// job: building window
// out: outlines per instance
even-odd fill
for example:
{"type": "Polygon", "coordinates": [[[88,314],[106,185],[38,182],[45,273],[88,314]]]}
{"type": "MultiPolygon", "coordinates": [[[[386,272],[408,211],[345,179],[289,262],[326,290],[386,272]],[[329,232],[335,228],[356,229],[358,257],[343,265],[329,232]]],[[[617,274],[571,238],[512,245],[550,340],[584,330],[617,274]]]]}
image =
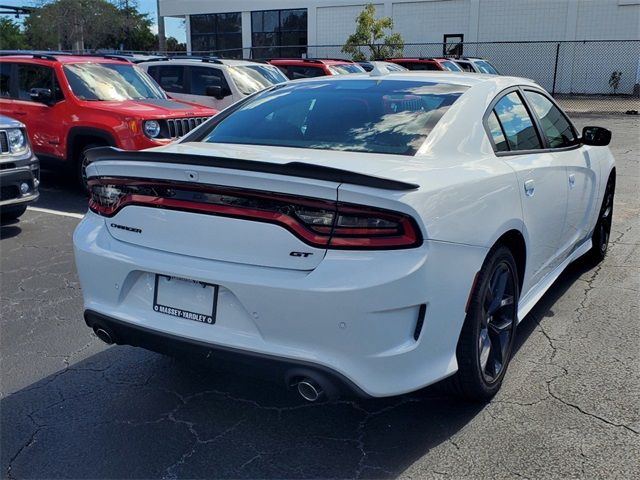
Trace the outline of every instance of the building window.
{"type": "Polygon", "coordinates": [[[242,34],[241,13],[235,13],[190,15],[191,38],[191,48],[193,53],[202,54],[214,53],[220,57],[242,58],[242,34]]]}
{"type": "Polygon", "coordinates": [[[307,37],[307,9],[296,9],[294,10],[279,10],[257,11],[252,12],[252,50],[253,58],[294,57],[299,58],[306,53],[307,37]]]}
{"type": "Polygon", "coordinates": [[[445,34],[443,44],[443,56],[454,56],[459,57],[463,55],[463,48],[464,34],[445,34]]]}

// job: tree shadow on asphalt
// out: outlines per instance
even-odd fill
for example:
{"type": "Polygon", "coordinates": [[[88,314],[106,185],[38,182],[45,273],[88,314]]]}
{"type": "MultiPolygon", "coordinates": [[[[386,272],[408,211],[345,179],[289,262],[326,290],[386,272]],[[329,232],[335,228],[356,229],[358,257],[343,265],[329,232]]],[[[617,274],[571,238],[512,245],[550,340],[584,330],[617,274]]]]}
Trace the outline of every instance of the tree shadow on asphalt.
{"type": "MultiPolygon", "coordinates": [[[[346,400],[316,404],[306,404],[280,384],[159,355],[136,348],[118,346],[108,347],[58,373],[51,375],[0,400],[1,429],[0,454],[3,475],[14,477],[65,478],[310,478],[385,478],[397,476],[439,444],[447,442],[483,409],[482,405],[464,403],[441,395],[436,388],[428,388],[412,394],[389,399],[365,400],[346,400]]],[[[567,289],[592,266],[579,261],[568,268],[520,325],[516,345],[519,349],[567,289]]]]}

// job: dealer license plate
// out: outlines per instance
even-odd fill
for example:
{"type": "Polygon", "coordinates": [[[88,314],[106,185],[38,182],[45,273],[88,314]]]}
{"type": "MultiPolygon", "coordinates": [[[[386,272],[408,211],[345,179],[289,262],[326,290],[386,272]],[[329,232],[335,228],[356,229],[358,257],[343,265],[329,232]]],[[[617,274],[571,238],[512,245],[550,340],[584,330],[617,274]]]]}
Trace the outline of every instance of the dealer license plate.
{"type": "Polygon", "coordinates": [[[216,310],[218,286],[204,283],[198,281],[162,275],[155,275],[155,288],[153,306],[154,311],[173,316],[208,324],[214,324],[216,319],[216,310]]]}

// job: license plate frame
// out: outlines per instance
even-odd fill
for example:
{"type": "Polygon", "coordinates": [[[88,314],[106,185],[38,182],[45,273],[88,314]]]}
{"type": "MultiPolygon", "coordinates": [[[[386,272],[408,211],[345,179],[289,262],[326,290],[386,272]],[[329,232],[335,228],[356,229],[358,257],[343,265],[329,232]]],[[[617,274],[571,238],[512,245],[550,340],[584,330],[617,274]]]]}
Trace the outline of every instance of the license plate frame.
{"type": "MultiPolygon", "coordinates": [[[[213,325],[216,323],[219,286],[186,278],[168,275],[156,274],[155,276],[153,300],[153,311],[171,316],[209,325],[213,325]],[[173,281],[179,290],[185,292],[192,290],[193,295],[200,293],[205,296],[195,312],[196,308],[183,308],[185,305],[167,305],[167,291],[163,293],[161,290],[164,285],[160,283],[164,281],[165,283],[173,281]],[[197,292],[197,288],[209,289],[203,292],[197,292]],[[211,297],[209,306],[209,301],[208,296],[211,297]]],[[[186,299],[193,301],[193,298],[186,299]]]]}

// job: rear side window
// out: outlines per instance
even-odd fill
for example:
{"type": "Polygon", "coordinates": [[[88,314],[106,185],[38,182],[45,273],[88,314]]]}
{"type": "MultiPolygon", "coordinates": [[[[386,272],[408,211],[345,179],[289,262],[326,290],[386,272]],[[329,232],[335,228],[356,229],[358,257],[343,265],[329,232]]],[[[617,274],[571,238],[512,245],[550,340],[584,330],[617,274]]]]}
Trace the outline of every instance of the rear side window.
{"type": "Polygon", "coordinates": [[[228,84],[225,78],[222,70],[214,67],[191,67],[191,86],[190,93],[194,95],[206,95],[206,88],[212,86],[219,86],[225,89],[229,89],[228,84]]]}
{"type": "Polygon", "coordinates": [[[11,97],[11,74],[12,64],[8,63],[0,63],[0,97],[6,98],[11,97]]]}
{"type": "Polygon", "coordinates": [[[401,63],[401,65],[410,70],[417,70],[422,71],[426,70],[431,71],[440,70],[437,65],[433,62],[425,62],[415,63],[401,63]]]}
{"type": "Polygon", "coordinates": [[[559,148],[572,146],[576,144],[577,137],[575,131],[566,117],[547,97],[537,92],[527,90],[525,93],[526,98],[538,118],[544,134],[550,148],[559,148]]]}
{"type": "Polygon", "coordinates": [[[509,148],[512,151],[532,150],[541,148],[540,140],[531,118],[522,100],[517,92],[511,92],[500,99],[495,106],[494,110],[506,136],[509,148]]]}
{"type": "Polygon", "coordinates": [[[476,71],[473,69],[473,67],[470,62],[468,62],[458,61],[457,64],[463,71],[470,72],[472,72],[476,71]]]}
{"type": "Polygon", "coordinates": [[[286,67],[287,71],[286,73],[289,78],[293,80],[297,79],[317,77],[326,75],[324,71],[321,67],[301,66],[290,66],[292,65],[286,67]]]}
{"type": "Polygon", "coordinates": [[[498,75],[498,71],[490,64],[488,62],[482,61],[476,61],[475,64],[480,72],[483,73],[487,74],[498,75]]]}
{"type": "Polygon", "coordinates": [[[17,64],[18,75],[18,99],[23,100],[31,101],[30,92],[32,88],[41,88],[50,89],[54,96],[55,100],[61,100],[63,96],[58,84],[55,80],[55,75],[53,69],[47,66],[27,64],[17,64]]]}
{"type": "Polygon", "coordinates": [[[168,92],[179,93],[186,93],[185,85],[184,80],[185,82],[185,66],[167,65],[165,66],[150,66],[148,72],[164,90],[168,92]]]}
{"type": "Polygon", "coordinates": [[[359,79],[321,83],[297,83],[283,84],[257,95],[227,116],[212,125],[212,130],[205,134],[204,141],[214,143],[248,144],[409,155],[415,154],[434,127],[447,110],[468,87],[434,82],[359,79]]]}
{"type": "Polygon", "coordinates": [[[494,110],[493,110],[487,118],[487,125],[491,134],[496,150],[500,152],[509,150],[509,147],[503,131],[499,121],[494,110]]]}

